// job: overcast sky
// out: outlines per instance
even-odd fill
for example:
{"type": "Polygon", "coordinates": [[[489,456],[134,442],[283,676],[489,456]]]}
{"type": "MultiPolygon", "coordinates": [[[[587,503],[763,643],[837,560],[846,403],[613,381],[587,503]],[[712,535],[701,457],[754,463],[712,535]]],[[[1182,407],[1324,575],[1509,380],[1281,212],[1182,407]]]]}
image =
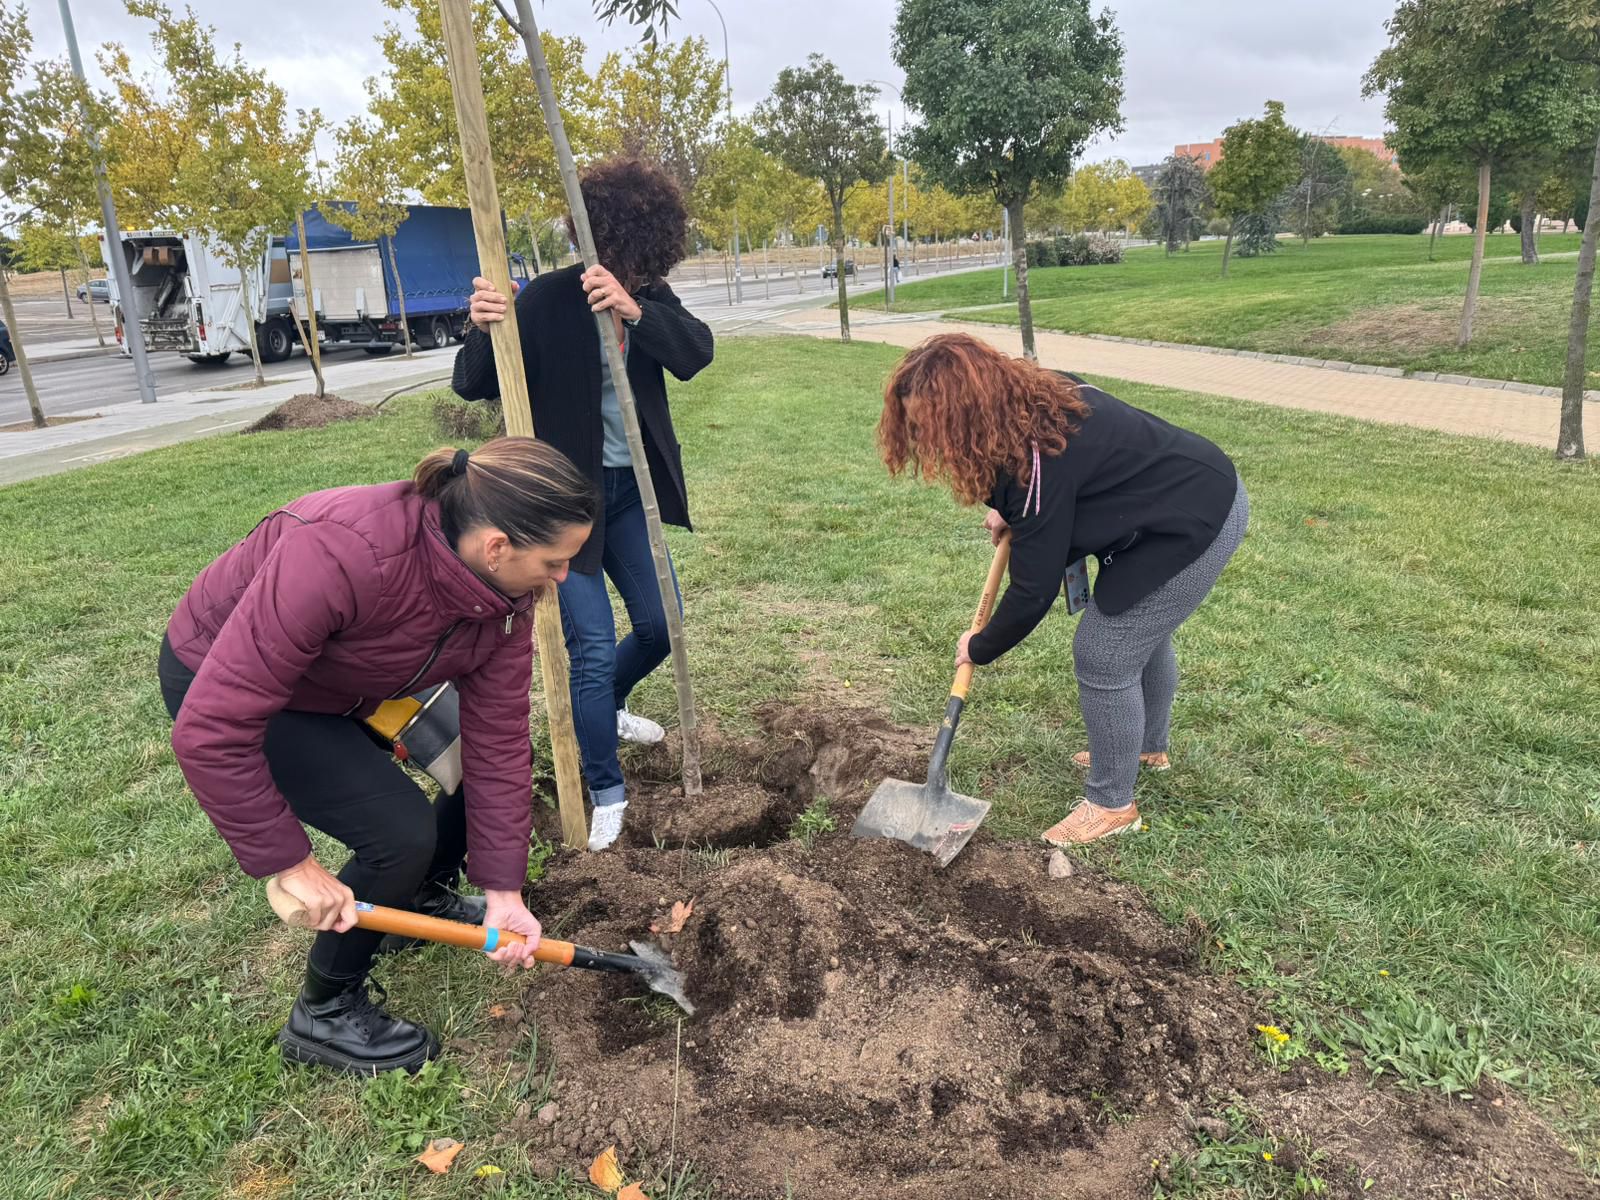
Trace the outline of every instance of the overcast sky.
{"type": "MultiPolygon", "coordinates": [[[[1087,160],[1124,156],[1134,164],[1158,161],[1178,143],[1209,140],[1235,119],[1259,113],[1266,99],[1284,100],[1290,122],[1310,130],[1374,136],[1383,133],[1381,104],[1361,98],[1360,77],[1385,42],[1383,23],[1393,9],[1393,0],[1122,0],[1111,5],[1125,42],[1125,133],[1091,147],[1087,160]]],[[[334,0],[266,6],[233,0],[191,0],[196,12],[217,27],[225,41],[239,41],[249,62],[267,69],[297,107],[319,106],[335,122],[364,108],[363,80],[383,66],[374,35],[392,15],[379,0],[334,0]]],[[[746,112],[767,93],[778,71],[817,50],[834,59],[849,80],[901,81],[888,50],[895,0],[719,0],[727,24],[735,107],[746,112]]],[[[107,40],[122,41],[137,58],[148,62],[148,24],[128,17],[120,0],[73,0],[73,12],[87,67],[95,76],[94,49],[107,40]]],[[[605,29],[594,20],[589,0],[547,0],[535,6],[545,29],[584,38],[593,59],[636,40],[627,26],[605,29]]],[[[704,36],[720,54],[723,31],[708,0],[677,0],[680,17],[670,28],[671,37],[704,36]]],[[[64,47],[56,0],[27,0],[37,51],[54,55],[64,47]]]]}

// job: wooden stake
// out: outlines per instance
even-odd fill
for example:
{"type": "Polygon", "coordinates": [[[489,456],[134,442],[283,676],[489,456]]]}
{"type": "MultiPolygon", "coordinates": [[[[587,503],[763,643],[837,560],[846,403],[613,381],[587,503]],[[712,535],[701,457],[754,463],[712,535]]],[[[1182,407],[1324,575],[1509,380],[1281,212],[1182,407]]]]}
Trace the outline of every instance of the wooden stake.
{"type": "MultiPolygon", "coordinates": [[[[297,209],[296,220],[302,276],[302,288],[305,300],[306,322],[309,328],[309,337],[303,329],[299,332],[307,354],[311,360],[316,381],[316,394],[318,399],[325,399],[325,383],[322,371],[315,309],[314,290],[307,245],[307,233],[302,212],[297,209]]],[[[297,318],[297,329],[301,326],[297,318]]]]}
{"type": "MultiPolygon", "coordinates": [[[[489,141],[480,70],[469,0],[439,0],[469,201],[482,273],[506,297],[513,295],[489,141]]],[[[535,609],[535,628],[548,717],[564,843],[570,848],[587,848],[587,829],[570,692],[569,668],[556,591],[549,587],[535,609]]],[[[491,325],[490,333],[508,434],[515,436],[535,436],[520,341],[515,304],[511,304],[503,321],[491,325]]]]}

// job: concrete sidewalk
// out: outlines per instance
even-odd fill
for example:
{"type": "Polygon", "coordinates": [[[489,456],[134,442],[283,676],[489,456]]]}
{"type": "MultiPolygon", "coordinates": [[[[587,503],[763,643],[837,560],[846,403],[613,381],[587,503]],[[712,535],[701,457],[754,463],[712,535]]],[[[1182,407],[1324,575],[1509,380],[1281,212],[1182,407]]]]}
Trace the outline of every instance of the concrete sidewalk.
{"type": "MultiPolygon", "coordinates": [[[[93,416],[39,430],[0,434],[0,486],[135,454],[199,437],[237,431],[291,397],[314,389],[314,377],[307,362],[298,359],[291,370],[274,372],[265,388],[225,388],[201,389],[167,395],[151,406],[134,401],[105,407],[93,416]]],[[[375,359],[324,366],[328,392],[368,405],[409,384],[437,379],[439,387],[448,386],[450,359],[433,363],[390,359],[375,359]]]]}
{"type": "MultiPolygon", "coordinates": [[[[1348,372],[1219,353],[1202,348],[1179,349],[1035,331],[1039,361],[1049,367],[1279,406],[1462,435],[1506,440],[1555,450],[1559,419],[1560,399],[1517,390],[1525,385],[1509,384],[1501,388],[1411,379],[1373,373],[1374,367],[1353,367],[1348,372]]],[[[965,331],[1012,354],[1021,354],[1020,333],[1015,327],[930,319],[928,315],[900,316],[851,311],[852,339],[910,347],[935,334],[965,331]]],[[[768,323],[767,330],[833,338],[838,336],[837,314],[792,313],[768,323]]],[[[1600,404],[1586,403],[1586,427],[1600,429],[1600,404]]]]}

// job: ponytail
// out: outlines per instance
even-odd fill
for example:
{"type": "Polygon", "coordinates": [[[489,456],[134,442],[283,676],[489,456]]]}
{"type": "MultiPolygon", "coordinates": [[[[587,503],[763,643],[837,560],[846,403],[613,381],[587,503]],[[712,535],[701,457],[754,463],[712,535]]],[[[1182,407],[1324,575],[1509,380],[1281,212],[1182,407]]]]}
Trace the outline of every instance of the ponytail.
{"type": "Polygon", "coordinates": [[[414,482],[419,495],[438,503],[442,531],[453,548],[465,532],[482,525],[497,528],[517,547],[552,544],[564,528],[593,524],[599,500],[592,484],[565,455],[547,444],[525,437],[503,437],[489,441],[475,451],[442,447],[425,457],[415,469],[414,482]]]}

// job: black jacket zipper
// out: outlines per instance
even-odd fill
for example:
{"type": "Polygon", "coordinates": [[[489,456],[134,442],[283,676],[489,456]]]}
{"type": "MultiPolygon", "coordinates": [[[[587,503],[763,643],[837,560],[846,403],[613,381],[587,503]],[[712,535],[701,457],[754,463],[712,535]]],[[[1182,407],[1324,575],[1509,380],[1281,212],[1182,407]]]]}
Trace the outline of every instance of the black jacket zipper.
{"type": "Polygon", "coordinates": [[[1122,545],[1098,555],[1101,567],[1104,568],[1111,565],[1116,554],[1122,553],[1133,546],[1138,541],[1141,531],[1135,530],[1128,540],[1122,545]]]}

